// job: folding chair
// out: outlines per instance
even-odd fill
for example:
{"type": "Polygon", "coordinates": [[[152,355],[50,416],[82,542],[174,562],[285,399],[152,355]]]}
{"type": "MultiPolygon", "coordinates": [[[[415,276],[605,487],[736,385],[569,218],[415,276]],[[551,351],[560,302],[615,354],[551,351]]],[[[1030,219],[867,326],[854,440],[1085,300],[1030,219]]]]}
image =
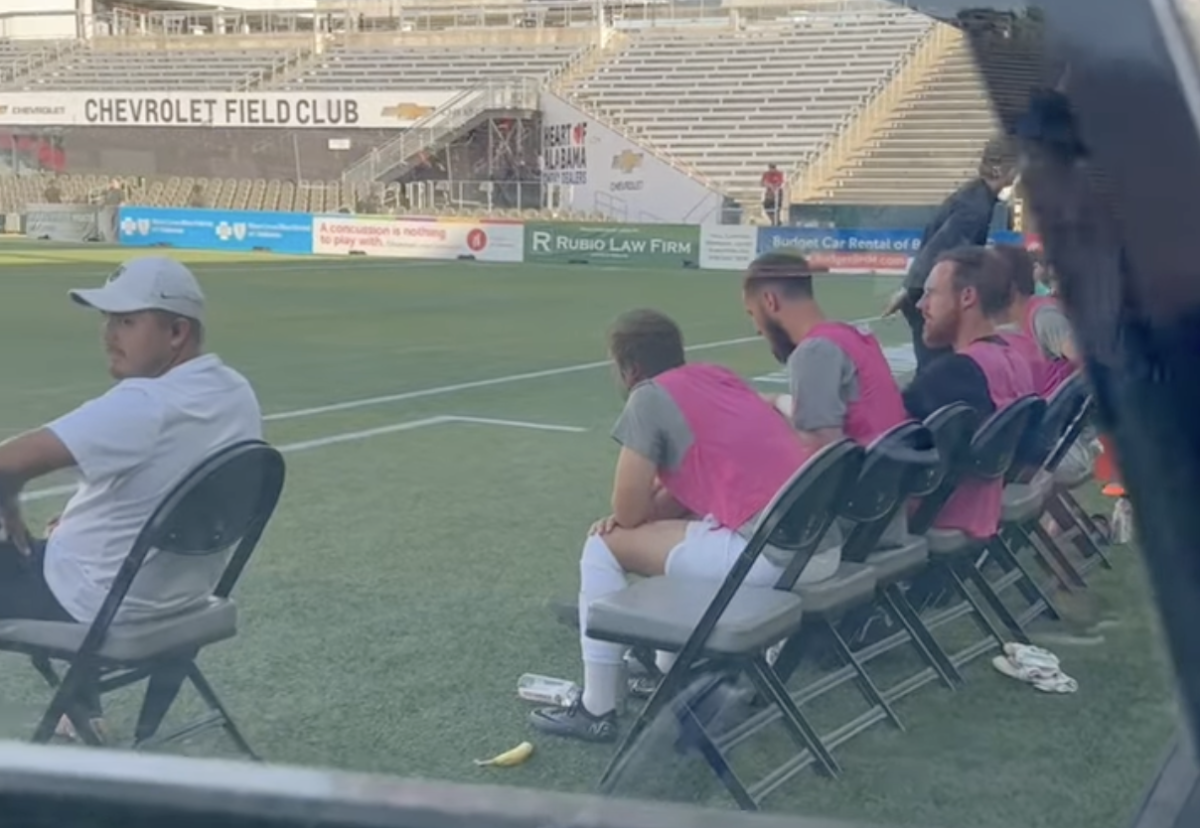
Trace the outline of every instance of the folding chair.
{"type": "Polygon", "coordinates": [[[1062,531],[1058,538],[1060,542],[1071,541],[1083,558],[1077,569],[1085,576],[1097,566],[1112,570],[1112,563],[1104,549],[1107,541],[1088,513],[1071,493],[1095,481],[1092,470],[1081,467],[1071,468],[1062,463],[1069,449],[1081,438],[1091,423],[1094,401],[1090,395],[1047,462],[1047,468],[1053,471],[1054,487],[1046,509],[1062,531]]]}
{"type": "MultiPolygon", "coordinates": [[[[1087,587],[1082,573],[1065,554],[1059,544],[1039,523],[1053,494],[1055,472],[1080,433],[1073,427],[1088,406],[1089,394],[1084,376],[1076,374],[1059,386],[1047,401],[1045,416],[1030,440],[1026,454],[1013,464],[1006,476],[1000,536],[994,543],[1005,545],[1013,555],[1025,548],[1031,549],[1037,561],[1062,588],[1069,591],[1087,587]]],[[[1035,613],[1039,609],[1034,603],[1029,612],[1035,613]]],[[[997,584],[997,592],[1007,584],[997,584]]],[[[1011,574],[1005,578],[1010,581],[1015,577],[1011,574]]]]}
{"type": "Polygon", "coordinates": [[[220,450],[192,470],[160,503],[135,540],[92,624],[15,620],[0,621],[0,650],[30,654],[35,667],[56,691],[31,740],[42,744],[51,740],[57,723],[65,714],[86,744],[99,745],[101,741],[90,722],[85,698],[148,680],[132,743],[136,749],[166,743],[218,725],[224,728],[238,749],[252,759],[256,757],[195,661],[202,647],[236,636],[237,610],[230,596],[276,506],[285,480],[285,463],[279,451],[260,441],[247,441],[220,450]],[[233,550],[211,597],[198,607],[159,619],[126,623],[115,620],[129,590],[150,555],[206,556],[223,555],[233,550]],[[209,709],[208,715],[165,737],[153,738],[186,679],[193,685],[209,709]],[[66,673],[59,678],[50,661],[66,661],[66,673]]]}
{"type": "MultiPolygon", "coordinates": [[[[811,601],[803,584],[795,586],[804,607],[804,621],[798,634],[787,641],[772,666],[782,682],[788,682],[815,636],[822,635],[829,639],[845,667],[826,675],[792,695],[798,705],[823,695],[853,677],[871,708],[824,738],[824,745],[830,750],[884,718],[903,731],[903,725],[890,703],[905,694],[895,688],[881,692],[867,673],[864,665],[881,651],[853,651],[840,627],[853,629],[880,611],[893,618],[908,634],[904,640],[912,644],[923,661],[953,689],[951,675],[942,668],[948,660],[916,617],[899,610],[886,596],[888,588],[927,566],[929,548],[923,538],[911,537],[895,547],[879,547],[881,537],[898,512],[905,507],[913,487],[939,465],[931,434],[921,423],[905,422],[884,433],[866,449],[863,466],[842,507],[840,517],[853,525],[842,547],[841,586],[838,577],[808,587],[815,592],[844,593],[840,603],[811,601]],[[847,588],[853,579],[866,581],[859,573],[866,567],[873,576],[871,591],[847,588]]],[[[744,730],[763,723],[746,723],[744,730]]]]}
{"type": "MultiPolygon", "coordinates": [[[[1002,479],[1012,464],[1032,419],[1040,419],[1045,409],[1045,401],[1031,395],[1020,399],[988,418],[972,437],[966,456],[954,456],[951,473],[947,475],[937,492],[925,499],[910,520],[910,531],[924,535],[929,543],[930,559],[929,575],[941,578],[967,602],[924,619],[927,627],[932,630],[968,612],[986,636],[985,640],[951,657],[957,667],[991,649],[993,641],[1001,646],[1008,641],[985,611],[985,604],[1013,637],[1027,644],[1029,640],[1022,626],[977,567],[976,560],[995,538],[976,539],[959,530],[933,527],[934,520],[959,483],[964,479],[993,480],[1002,479]],[[982,599],[982,604],[968,587],[973,584],[982,599]]],[[[993,551],[1006,569],[1018,569],[1022,574],[1016,579],[1020,588],[1029,590],[1053,613],[1051,601],[1015,560],[1005,557],[1005,548],[993,551]]],[[[903,597],[912,609],[912,595],[907,593],[903,597]]]]}
{"type": "Polygon", "coordinates": [[[711,677],[717,682],[747,676],[761,696],[779,709],[785,729],[803,755],[814,757],[824,772],[834,776],[840,769],[764,658],[766,648],[798,631],[804,613],[802,597],[790,589],[827,532],[862,464],[863,450],[851,441],[842,440],[817,452],[782,488],[762,514],[755,532],[722,584],[664,577],[646,578],[589,606],[587,632],[590,637],[632,646],[677,652],[677,659],[624,737],[599,783],[600,792],[610,793],[639,746],[639,738],[658,716],[679,700],[674,712],[690,729],[690,737],[740,807],[755,810],[759,799],[779,783],[775,775],[749,789],[738,778],[692,705],[697,697],[679,697],[699,677],[711,677]],[[755,588],[742,585],[752,566],[768,543],[793,555],[786,577],[773,588],[755,588]]]}

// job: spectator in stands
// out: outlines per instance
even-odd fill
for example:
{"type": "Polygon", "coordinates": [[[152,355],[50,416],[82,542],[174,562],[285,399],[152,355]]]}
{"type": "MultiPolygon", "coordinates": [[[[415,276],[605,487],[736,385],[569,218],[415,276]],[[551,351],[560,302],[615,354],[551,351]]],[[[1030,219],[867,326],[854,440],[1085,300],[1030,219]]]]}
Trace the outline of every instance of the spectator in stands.
{"type": "Polygon", "coordinates": [[[57,204],[62,203],[62,192],[59,186],[57,178],[50,180],[43,192],[43,198],[46,204],[57,204]]]}
{"type": "Polygon", "coordinates": [[[203,185],[199,183],[194,183],[188,197],[188,206],[192,208],[201,209],[208,207],[203,185]]]}
{"type": "MultiPolygon", "coordinates": [[[[790,393],[771,401],[788,419],[809,449],[815,451],[845,436],[865,446],[891,428],[909,419],[901,394],[879,342],[873,334],[848,323],[827,319],[813,293],[812,270],[804,256],[784,251],[766,253],[755,260],[745,274],[743,296],[747,310],[760,334],[766,339],[775,358],[786,365],[790,393]]],[[[907,534],[906,515],[901,512],[880,538],[883,545],[901,543],[907,534]]]]}
{"type": "Polygon", "coordinates": [[[761,184],[763,188],[763,210],[771,226],[779,226],[783,200],[784,175],[773,162],[761,176],[761,184]]]}
{"type": "Polygon", "coordinates": [[[108,188],[104,191],[103,204],[107,206],[118,206],[124,203],[125,199],[125,194],[122,182],[118,179],[113,178],[110,182],[108,188]]]}
{"type": "Polygon", "coordinates": [[[985,149],[976,178],[961,187],[945,200],[923,231],[920,249],[911,264],[901,290],[895,293],[882,314],[887,317],[901,311],[910,328],[919,372],[937,356],[949,353],[949,349],[930,348],[922,334],[925,316],[917,307],[934,264],[943,253],[961,246],[985,244],[994,211],[1001,191],[1014,183],[1015,167],[1007,158],[1002,142],[992,141],[985,149]]]}
{"type": "MultiPolygon", "coordinates": [[[[202,353],[205,297],[190,270],[172,259],[150,257],[129,261],[110,276],[102,288],[71,291],[72,300],[104,314],[103,336],[115,385],[109,391],[43,426],[0,444],[0,516],[7,539],[0,545],[0,617],[90,623],[96,616],[133,542],[166,491],[213,451],[243,440],[262,438],[261,412],[253,390],[247,380],[214,355],[202,353]],[[19,494],[28,482],[62,469],[74,469],[81,482],[46,541],[31,538],[20,509],[19,494]]],[[[210,596],[226,560],[151,555],[131,588],[117,617],[118,623],[181,612],[210,596]]]]}
{"type": "MultiPolygon", "coordinates": [[[[927,347],[948,349],[949,353],[921,369],[903,392],[904,405],[911,416],[922,420],[945,405],[964,402],[985,417],[1025,396],[1036,393],[1034,374],[1028,359],[998,336],[992,319],[1003,312],[1010,299],[1010,283],[1001,257],[981,245],[949,250],[938,257],[927,279],[924,294],[917,304],[923,316],[922,334],[927,347]]],[[[975,538],[988,538],[997,530],[1001,507],[1002,481],[964,481],[939,514],[936,525],[941,528],[957,529],[975,538]]]]}
{"type": "MultiPolygon", "coordinates": [[[[609,350],[627,401],[612,433],[621,446],[612,493],[612,515],[595,523],[581,553],[580,628],[585,632],[587,609],[593,602],[624,589],[628,574],[721,581],[743,550],[757,518],[777,491],[811,455],[811,450],[753,389],[732,371],[712,364],[686,364],[681,332],[672,320],[653,310],[637,310],[621,315],[609,332],[609,350]]],[[[591,639],[581,632],[585,687],[579,703],[567,709],[547,708],[531,713],[532,726],[548,733],[602,743],[615,739],[617,699],[627,691],[622,646],[591,639]]],[[[822,580],[834,574],[840,564],[839,537],[831,537],[800,574],[804,581],[822,580]]],[[[784,551],[768,548],[749,573],[747,583],[770,586],[781,576],[788,557],[784,551]]],[[[660,658],[659,668],[669,668],[669,659],[660,658]]]]}

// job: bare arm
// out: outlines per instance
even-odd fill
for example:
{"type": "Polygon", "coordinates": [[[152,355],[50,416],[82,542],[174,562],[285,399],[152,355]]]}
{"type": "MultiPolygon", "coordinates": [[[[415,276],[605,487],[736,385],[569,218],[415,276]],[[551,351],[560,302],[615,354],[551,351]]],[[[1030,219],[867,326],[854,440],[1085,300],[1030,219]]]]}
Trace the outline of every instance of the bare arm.
{"type": "Polygon", "coordinates": [[[657,500],[656,492],[657,468],[652,461],[628,447],[622,447],[617,462],[611,503],[613,517],[617,525],[626,528],[634,528],[655,519],[657,500]]]}
{"type": "Polygon", "coordinates": [[[74,466],[76,462],[70,451],[54,433],[46,429],[39,429],[18,436],[0,445],[0,515],[9,538],[21,548],[26,550],[28,543],[28,534],[21,516],[19,498],[21,491],[28,482],[57,470],[74,466]]]}

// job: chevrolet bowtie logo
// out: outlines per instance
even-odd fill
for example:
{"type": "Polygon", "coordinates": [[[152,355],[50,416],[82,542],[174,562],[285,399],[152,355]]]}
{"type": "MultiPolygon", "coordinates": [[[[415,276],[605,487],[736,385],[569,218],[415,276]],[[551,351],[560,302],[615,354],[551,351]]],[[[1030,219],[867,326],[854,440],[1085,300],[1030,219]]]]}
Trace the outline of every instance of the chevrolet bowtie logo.
{"type": "Polygon", "coordinates": [[[612,168],[620,170],[623,174],[628,174],[641,167],[643,163],[643,153],[637,153],[627,149],[614,156],[612,162],[612,168]]]}
{"type": "Polygon", "coordinates": [[[0,115],[4,115],[8,113],[9,109],[8,105],[0,105],[0,115]]]}
{"type": "Polygon", "coordinates": [[[413,121],[417,120],[429,114],[434,111],[434,107],[421,105],[414,103],[408,102],[390,106],[384,107],[381,113],[382,117],[413,121]]]}

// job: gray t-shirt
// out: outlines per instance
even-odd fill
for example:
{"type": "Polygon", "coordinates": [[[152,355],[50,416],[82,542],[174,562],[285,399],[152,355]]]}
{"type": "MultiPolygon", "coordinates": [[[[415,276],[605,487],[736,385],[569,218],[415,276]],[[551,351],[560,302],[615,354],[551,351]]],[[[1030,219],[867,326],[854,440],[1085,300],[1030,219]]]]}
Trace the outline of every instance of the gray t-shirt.
{"type": "MultiPolygon", "coordinates": [[[[850,404],[858,401],[860,392],[856,366],[845,351],[832,341],[818,337],[803,340],[793,351],[787,361],[789,391],[793,399],[793,425],[796,430],[809,432],[832,428],[843,429],[850,404]]],[[[886,528],[880,540],[880,545],[886,547],[902,545],[907,535],[907,512],[902,509],[886,528]]],[[[849,521],[839,521],[841,531],[847,535],[854,526],[849,521]]]]}
{"type": "Polygon", "coordinates": [[[1046,303],[1036,309],[1031,319],[1034,336],[1045,356],[1049,359],[1064,359],[1064,344],[1072,339],[1072,330],[1069,322],[1060,308],[1057,305],[1046,303]]]}
{"type": "MultiPolygon", "coordinates": [[[[651,380],[635,386],[611,433],[617,442],[650,460],[659,470],[674,471],[680,467],[695,438],[681,410],[665,389],[651,380]]],[[[841,533],[835,524],[826,534],[800,578],[800,583],[821,580],[833,574],[840,559],[841,533]],[[805,578],[809,571],[820,574],[820,578],[805,578]]],[[[790,553],[768,545],[762,554],[777,566],[786,566],[790,558],[790,553]]],[[[759,516],[755,515],[744,525],[736,531],[745,538],[751,538],[759,516]]]]}

